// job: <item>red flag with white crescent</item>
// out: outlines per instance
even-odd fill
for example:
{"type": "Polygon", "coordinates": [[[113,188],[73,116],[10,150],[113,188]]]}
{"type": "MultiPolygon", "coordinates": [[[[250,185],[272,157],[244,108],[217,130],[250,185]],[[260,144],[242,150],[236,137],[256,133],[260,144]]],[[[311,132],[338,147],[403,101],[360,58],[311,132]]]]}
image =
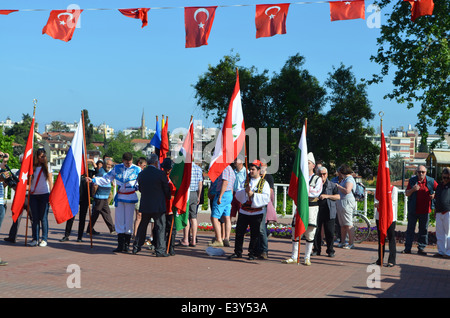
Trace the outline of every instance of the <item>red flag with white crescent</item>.
{"type": "Polygon", "coordinates": [[[277,34],[286,34],[286,20],[288,12],[289,7],[290,3],[283,3],[285,4],[265,5],[256,5],[255,21],[256,29],[256,38],[265,37],[269,37],[273,36],[277,34]]]}
{"type": "Polygon", "coordinates": [[[34,126],[35,120],[34,115],[33,117],[28,137],[21,165],[19,176],[19,182],[16,187],[15,194],[11,208],[13,220],[15,223],[23,210],[25,199],[28,179],[33,173],[33,155],[34,133],[34,126]]]}
{"type": "Polygon", "coordinates": [[[42,34],[47,34],[55,39],[58,39],[66,42],[70,41],[73,35],[78,22],[78,20],[83,10],[71,10],[74,12],[70,12],[66,10],[52,10],[48,20],[42,31],[42,34]]]}
{"type": "Polygon", "coordinates": [[[208,40],[214,19],[217,6],[212,6],[208,7],[185,7],[185,14],[186,48],[198,47],[204,45],[208,45],[208,40]]]}
{"type": "Polygon", "coordinates": [[[330,15],[331,21],[342,20],[359,19],[357,18],[365,19],[365,4],[364,0],[354,0],[350,1],[337,1],[329,2],[330,6],[330,15]]]}
{"type": "Polygon", "coordinates": [[[136,8],[132,9],[118,9],[122,14],[128,17],[132,18],[139,19],[142,21],[142,25],[141,28],[142,28],[148,25],[148,11],[151,9],[149,8],[136,8]]]}

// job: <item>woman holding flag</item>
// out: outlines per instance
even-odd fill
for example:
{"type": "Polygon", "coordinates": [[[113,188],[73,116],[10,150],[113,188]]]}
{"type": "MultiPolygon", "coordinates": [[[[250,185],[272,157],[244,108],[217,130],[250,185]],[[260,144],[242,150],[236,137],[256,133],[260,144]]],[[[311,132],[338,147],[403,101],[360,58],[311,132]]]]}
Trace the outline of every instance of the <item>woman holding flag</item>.
{"type": "Polygon", "coordinates": [[[38,245],[42,247],[47,246],[48,230],[49,195],[53,185],[53,178],[51,169],[49,167],[46,155],[46,152],[44,148],[39,148],[35,153],[33,161],[34,170],[30,186],[30,206],[32,218],[32,242],[28,245],[33,246],[38,245]],[[40,243],[38,243],[39,239],[40,229],[42,225],[42,239],[40,243]]]}

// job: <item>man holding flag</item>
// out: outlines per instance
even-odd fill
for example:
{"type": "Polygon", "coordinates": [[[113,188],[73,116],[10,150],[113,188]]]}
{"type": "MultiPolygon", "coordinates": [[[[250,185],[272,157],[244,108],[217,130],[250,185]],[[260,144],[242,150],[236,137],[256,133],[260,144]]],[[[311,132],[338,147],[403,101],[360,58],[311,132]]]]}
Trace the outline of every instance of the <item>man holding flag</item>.
{"type": "Polygon", "coordinates": [[[304,233],[306,240],[306,247],[304,265],[311,265],[310,258],[312,250],[317,223],[318,208],[318,198],[322,191],[323,184],[321,178],[314,173],[315,163],[315,159],[312,153],[307,154],[306,133],[306,125],[304,125],[300,141],[298,147],[290,182],[288,194],[294,201],[297,207],[297,212],[294,217],[293,221],[295,228],[292,239],[292,250],[291,257],[281,262],[288,264],[299,263],[299,240],[304,233]]]}

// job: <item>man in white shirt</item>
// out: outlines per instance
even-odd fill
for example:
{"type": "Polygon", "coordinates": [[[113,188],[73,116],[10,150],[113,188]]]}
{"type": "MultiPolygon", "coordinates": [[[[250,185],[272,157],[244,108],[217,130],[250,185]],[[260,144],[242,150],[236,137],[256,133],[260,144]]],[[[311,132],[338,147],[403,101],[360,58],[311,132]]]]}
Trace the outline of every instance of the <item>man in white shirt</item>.
{"type": "Polygon", "coordinates": [[[270,201],[270,185],[260,176],[261,163],[258,159],[249,165],[250,179],[245,182],[244,188],[237,191],[236,194],[236,198],[241,204],[239,211],[236,228],[235,245],[234,253],[228,259],[242,258],[244,236],[246,232],[247,227],[250,226],[250,236],[249,251],[248,255],[250,260],[256,259],[257,246],[261,223],[268,204],[270,201]]]}

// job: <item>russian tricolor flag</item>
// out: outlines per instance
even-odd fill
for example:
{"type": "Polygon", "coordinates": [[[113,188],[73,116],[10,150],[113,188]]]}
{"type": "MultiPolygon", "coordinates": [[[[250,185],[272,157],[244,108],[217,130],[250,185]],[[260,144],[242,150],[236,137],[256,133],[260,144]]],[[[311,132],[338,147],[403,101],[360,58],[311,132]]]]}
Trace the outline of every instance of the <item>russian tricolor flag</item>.
{"type": "Polygon", "coordinates": [[[77,214],[79,209],[80,189],[81,175],[85,174],[84,159],[83,157],[84,139],[82,119],[80,122],[75,133],[71,146],[63,163],[49,198],[50,203],[53,213],[58,224],[62,223],[72,218],[77,214]]]}

